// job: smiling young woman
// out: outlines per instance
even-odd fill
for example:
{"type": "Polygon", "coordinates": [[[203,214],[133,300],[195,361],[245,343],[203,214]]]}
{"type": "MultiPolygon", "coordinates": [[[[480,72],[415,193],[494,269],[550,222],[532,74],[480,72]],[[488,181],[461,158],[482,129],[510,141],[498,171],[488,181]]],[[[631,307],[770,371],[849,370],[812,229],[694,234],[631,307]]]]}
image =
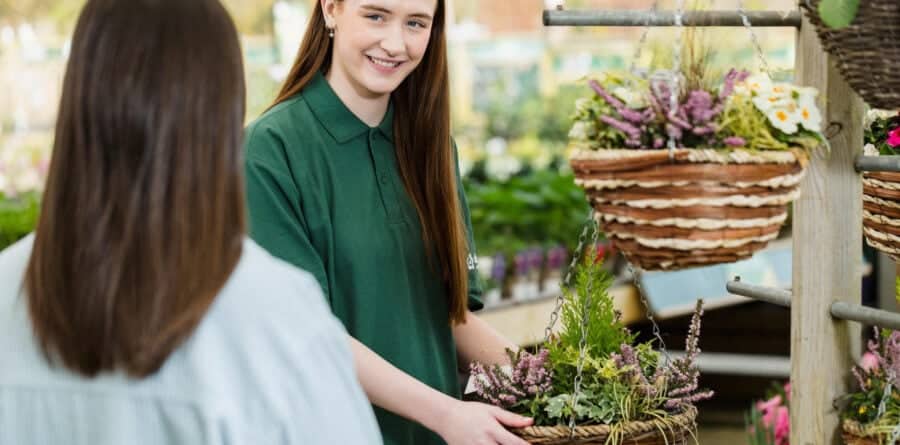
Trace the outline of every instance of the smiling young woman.
{"type": "Polygon", "coordinates": [[[444,0],[319,0],[316,5],[296,61],[274,105],[247,129],[246,156],[251,235],[274,254],[312,273],[318,279],[334,313],[343,321],[351,336],[359,379],[373,405],[387,445],[466,444],[525,444],[503,427],[527,426],[532,421],[486,405],[460,402],[457,371],[472,361],[506,364],[505,348],[516,348],[470,312],[481,307],[474,248],[466,203],[460,184],[455,149],[450,134],[450,108],[444,0]]]}

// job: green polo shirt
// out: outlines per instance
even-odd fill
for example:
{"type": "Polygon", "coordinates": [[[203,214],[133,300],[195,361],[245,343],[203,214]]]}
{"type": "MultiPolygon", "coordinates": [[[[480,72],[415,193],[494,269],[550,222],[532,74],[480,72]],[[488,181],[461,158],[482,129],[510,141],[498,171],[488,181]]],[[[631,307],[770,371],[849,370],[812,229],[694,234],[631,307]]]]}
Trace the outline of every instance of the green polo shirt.
{"type": "MultiPolygon", "coordinates": [[[[272,108],[248,127],[246,144],[246,174],[251,236],[271,253],[313,274],[319,281],[335,315],[342,321],[350,334],[392,364],[431,387],[459,398],[456,349],[449,321],[449,306],[445,286],[427,262],[418,215],[399,175],[393,142],[393,112],[391,108],[377,128],[369,128],[344,105],[320,73],[300,94],[272,108]]],[[[376,414],[387,445],[424,445],[444,443],[437,435],[414,423],[377,408],[376,414]]],[[[478,281],[468,208],[457,176],[469,244],[469,309],[480,309],[481,286],[478,281]]]]}

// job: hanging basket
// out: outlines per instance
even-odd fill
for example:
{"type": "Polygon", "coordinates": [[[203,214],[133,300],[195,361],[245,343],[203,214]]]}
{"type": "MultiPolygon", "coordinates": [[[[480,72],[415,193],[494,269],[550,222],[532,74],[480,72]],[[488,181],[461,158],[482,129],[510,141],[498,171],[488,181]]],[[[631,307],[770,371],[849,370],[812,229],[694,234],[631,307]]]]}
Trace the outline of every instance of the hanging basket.
{"type": "Polygon", "coordinates": [[[840,29],[833,29],[824,24],[818,15],[818,7],[822,0],[808,0],[799,4],[804,7],[810,20],[814,25],[826,51],[837,59],[837,67],[852,88],[858,92],[866,102],[874,108],[895,109],[900,107],[900,71],[897,66],[900,55],[900,0],[864,0],[859,2],[859,9],[856,17],[850,26],[840,29]]]}
{"type": "Polygon", "coordinates": [[[692,407],[685,412],[668,418],[664,421],[656,420],[645,422],[631,422],[620,424],[614,427],[609,425],[588,425],[575,427],[574,438],[569,428],[564,426],[548,427],[531,427],[513,430],[515,434],[531,444],[550,445],[605,445],[609,436],[614,435],[620,439],[617,443],[624,445],[686,445],[690,439],[694,437],[696,414],[696,410],[692,407]]]}
{"type": "Polygon", "coordinates": [[[646,270],[674,270],[706,265],[733,262],[747,258],[777,237],[780,228],[788,217],[788,204],[799,196],[799,188],[807,158],[801,150],[772,152],[752,152],[744,150],[678,149],[671,154],[666,150],[603,149],[577,151],[570,160],[578,185],[584,188],[594,208],[601,228],[632,264],[646,270]]]}
{"type": "Polygon", "coordinates": [[[895,261],[900,260],[900,173],[894,172],[866,172],[863,176],[863,231],[868,244],[874,248],[886,253],[895,261]]]}
{"type": "Polygon", "coordinates": [[[882,433],[872,431],[859,423],[849,419],[845,419],[842,424],[842,437],[845,445],[890,445],[888,436],[882,433]]]}

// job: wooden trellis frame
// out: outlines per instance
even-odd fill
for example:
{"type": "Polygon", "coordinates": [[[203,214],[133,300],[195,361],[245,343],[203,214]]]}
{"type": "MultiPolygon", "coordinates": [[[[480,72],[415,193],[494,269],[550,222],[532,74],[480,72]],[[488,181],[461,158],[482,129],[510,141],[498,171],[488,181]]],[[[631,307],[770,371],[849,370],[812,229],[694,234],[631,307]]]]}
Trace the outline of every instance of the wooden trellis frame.
{"type": "MultiPolygon", "coordinates": [[[[831,146],[830,152],[820,151],[813,156],[802,185],[802,197],[794,203],[793,228],[793,274],[791,291],[768,289],[737,282],[727,283],[730,292],[791,307],[791,443],[798,445],[840,444],[839,413],[833,401],[850,389],[850,369],[861,352],[860,322],[900,328],[900,315],[861,307],[862,251],[862,182],[857,169],[899,171],[900,159],[861,157],[864,104],[843,79],[816,36],[814,26],[798,12],[758,12],[753,15],[765,26],[789,26],[798,28],[796,44],[796,84],[818,88],[824,121],[831,146]]],[[[669,26],[675,24],[671,12],[567,11],[560,9],[544,12],[544,24],[550,26],[669,26]]],[[[691,26],[742,26],[738,11],[721,11],[716,13],[695,12],[685,15],[684,24],[691,26]]]]}

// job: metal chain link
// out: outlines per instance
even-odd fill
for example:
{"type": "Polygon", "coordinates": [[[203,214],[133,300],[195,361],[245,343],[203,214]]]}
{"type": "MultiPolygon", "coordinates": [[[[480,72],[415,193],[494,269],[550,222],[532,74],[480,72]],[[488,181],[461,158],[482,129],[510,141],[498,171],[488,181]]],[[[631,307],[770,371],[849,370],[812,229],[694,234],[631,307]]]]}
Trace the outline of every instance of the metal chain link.
{"type": "Polygon", "coordinates": [[[757,55],[760,61],[764,72],[771,81],[773,79],[764,51],[752,26],[744,7],[744,0],[738,0],[738,10],[742,20],[743,24],[750,34],[752,42],[754,45],[757,52],[757,55]]]}
{"type": "MultiPolygon", "coordinates": [[[[654,0],[647,18],[640,38],[632,58],[628,72],[633,75],[636,73],[637,68],[637,64],[645,46],[651,26],[650,27],[651,16],[655,14],[658,10],[659,4],[659,0],[654,0]]],[[[631,85],[631,78],[628,78],[628,84],[631,85]]]]}
{"type": "MultiPolygon", "coordinates": [[[[593,285],[597,277],[591,276],[587,284],[585,300],[582,310],[580,331],[579,353],[572,400],[572,410],[568,425],[570,430],[570,438],[574,438],[577,413],[576,414],[577,401],[580,393],[583,376],[583,368],[586,357],[587,345],[587,322],[592,302],[593,285]]],[[[592,219],[592,243],[587,252],[592,256],[596,255],[596,247],[599,236],[599,225],[596,220],[592,219]]],[[[588,261],[596,261],[595,257],[591,257],[588,261]]]]}
{"type": "MultiPolygon", "coordinates": [[[[581,256],[588,233],[592,226],[596,226],[595,216],[596,212],[592,205],[588,218],[583,225],[582,231],[579,237],[577,246],[574,252],[566,274],[562,282],[561,290],[566,288],[570,285],[574,270],[581,256]]],[[[545,330],[544,343],[549,341],[554,327],[558,320],[559,313],[564,302],[564,293],[560,291],[557,298],[555,307],[551,314],[549,323],[545,330]]]]}
{"type": "MultiPolygon", "coordinates": [[[[674,117],[677,113],[680,87],[680,77],[682,54],[682,36],[684,32],[683,18],[684,12],[684,0],[678,0],[675,15],[675,25],[677,29],[675,38],[673,44],[673,66],[669,77],[670,95],[670,109],[669,113],[670,117],[674,117]]],[[[669,156],[673,160],[676,147],[676,141],[673,132],[669,132],[668,144],[669,156]]]]}
{"type": "Polygon", "coordinates": [[[627,266],[630,274],[632,275],[633,284],[638,292],[639,298],[644,308],[647,319],[651,322],[653,335],[659,342],[660,350],[665,358],[667,363],[671,361],[665,342],[661,334],[661,330],[654,317],[645,293],[641,284],[643,271],[638,268],[634,268],[629,261],[627,266]]]}

